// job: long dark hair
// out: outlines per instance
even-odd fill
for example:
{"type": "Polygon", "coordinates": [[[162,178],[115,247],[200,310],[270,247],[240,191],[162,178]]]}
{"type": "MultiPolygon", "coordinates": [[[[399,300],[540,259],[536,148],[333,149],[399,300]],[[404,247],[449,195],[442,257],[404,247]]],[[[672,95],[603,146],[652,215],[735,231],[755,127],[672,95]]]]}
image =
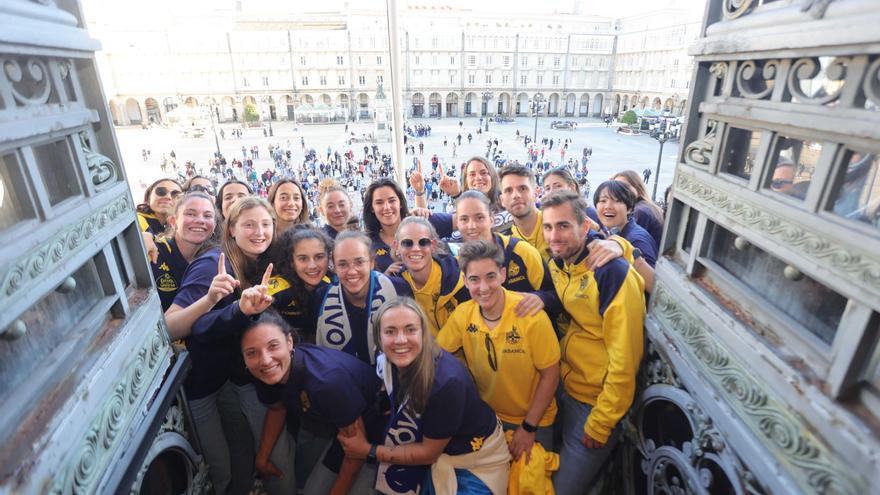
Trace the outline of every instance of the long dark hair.
{"type": "Polygon", "coordinates": [[[467,183],[467,175],[470,162],[478,161],[485,166],[489,174],[491,183],[489,192],[486,195],[490,202],[490,213],[494,214],[505,209],[500,205],[500,189],[501,189],[499,176],[495,166],[491,164],[488,160],[480,156],[473,156],[464,163],[461,174],[461,191],[465,192],[469,190],[467,183]]]}
{"type": "Polygon", "coordinates": [[[298,188],[301,197],[300,202],[301,211],[296,221],[297,224],[305,224],[309,223],[309,212],[306,195],[304,190],[300,183],[294,179],[290,178],[283,178],[271,186],[268,193],[268,200],[273,209],[275,207],[274,202],[279,188],[285,184],[293,184],[298,188]]]}
{"type": "MultiPolygon", "coordinates": [[[[294,294],[295,300],[304,302],[312,300],[312,295],[306,288],[303,282],[296,272],[292,259],[298,244],[306,240],[316,240],[322,243],[329,262],[332,255],[333,241],[324,231],[313,227],[299,225],[282,233],[272,256],[277,273],[290,283],[294,294]]],[[[306,303],[305,307],[310,308],[306,303]]]]}
{"type": "MultiPolygon", "coordinates": [[[[632,170],[625,170],[614,175],[613,180],[622,179],[635,190],[636,203],[643,202],[648,205],[659,221],[662,223],[664,219],[662,209],[655,203],[649,197],[644,183],[641,176],[636,172],[632,170]]],[[[657,181],[659,178],[655,178],[657,181]]]]}
{"type": "MultiPolygon", "coordinates": [[[[381,350],[381,326],[384,315],[390,309],[401,307],[406,308],[415,313],[420,320],[422,341],[421,351],[413,362],[404,370],[399,370],[400,382],[397,391],[397,397],[398,403],[406,399],[405,409],[411,413],[420,414],[424,413],[434,384],[436,361],[442,351],[435,341],[432,333],[429,328],[427,318],[421,307],[412,299],[407,296],[387,301],[379,309],[373,323],[372,333],[375,345],[381,350]]],[[[387,372],[390,372],[392,364],[388,362],[387,372]]]]}
{"type": "Polygon", "coordinates": [[[244,186],[247,190],[250,195],[253,195],[253,191],[251,187],[245,182],[237,179],[230,179],[221,186],[217,191],[215,201],[215,205],[222,219],[222,203],[223,193],[226,187],[232,184],[240,184],[244,186]]]}
{"type": "Polygon", "coordinates": [[[400,207],[400,221],[409,216],[408,204],[405,195],[398,184],[392,180],[387,178],[381,178],[369,185],[364,194],[363,205],[364,226],[367,233],[378,235],[381,225],[378,220],[372,206],[372,200],[376,190],[383,187],[387,187],[392,188],[399,201],[400,207]]]}
{"type": "Polygon", "coordinates": [[[143,203],[137,205],[136,210],[138,212],[148,214],[152,214],[154,213],[150,206],[150,198],[153,191],[160,183],[165,182],[171,182],[181,187],[178,181],[174,179],[170,178],[161,178],[150,184],[145,191],[143,203]]]}

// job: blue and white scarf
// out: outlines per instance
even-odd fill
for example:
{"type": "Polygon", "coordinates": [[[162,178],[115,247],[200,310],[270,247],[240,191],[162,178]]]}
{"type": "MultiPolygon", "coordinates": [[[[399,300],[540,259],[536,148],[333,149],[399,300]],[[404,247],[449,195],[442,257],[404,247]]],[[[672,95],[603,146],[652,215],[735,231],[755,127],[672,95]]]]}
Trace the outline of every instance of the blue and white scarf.
{"type": "MultiPolygon", "coordinates": [[[[317,325],[316,345],[339,350],[344,350],[352,338],[352,330],[343,298],[343,290],[337,277],[329,286],[321,305],[317,325]]],[[[387,276],[372,270],[370,278],[370,286],[367,298],[370,306],[368,315],[367,328],[368,334],[372,326],[374,316],[383,303],[397,297],[397,291],[391,280],[387,276]]],[[[375,348],[369,335],[365,338],[367,339],[370,356],[370,362],[375,362],[375,348]]]]}

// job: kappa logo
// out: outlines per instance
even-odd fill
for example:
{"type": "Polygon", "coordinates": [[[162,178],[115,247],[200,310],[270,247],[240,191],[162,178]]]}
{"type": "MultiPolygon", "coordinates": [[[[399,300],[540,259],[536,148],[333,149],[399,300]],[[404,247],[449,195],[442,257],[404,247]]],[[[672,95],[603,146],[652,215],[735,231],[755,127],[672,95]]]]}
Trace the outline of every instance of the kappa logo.
{"type": "Polygon", "coordinates": [[[170,267],[166,264],[168,263],[163,262],[159,267],[159,269],[160,269],[167,272],[170,271],[170,267]]]}
{"type": "Polygon", "coordinates": [[[376,250],[376,256],[384,256],[389,253],[388,252],[387,250],[383,248],[380,248],[376,250]]]}
{"type": "Polygon", "coordinates": [[[484,442],[484,437],[474,437],[470,443],[472,448],[472,451],[475,452],[479,451],[481,449],[484,442]]]}
{"type": "Polygon", "coordinates": [[[520,341],[521,337],[514,326],[511,331],[507,332],[506,337],[506,341],[508,344],[515,345],[520,341]]]}
{"type": "Polygon", "coordinates": [[[477,333],[478,331],[477,327],[474,325],[476,324],[470,323],[466,329],[467,332],[472,333],[477,333]]]}

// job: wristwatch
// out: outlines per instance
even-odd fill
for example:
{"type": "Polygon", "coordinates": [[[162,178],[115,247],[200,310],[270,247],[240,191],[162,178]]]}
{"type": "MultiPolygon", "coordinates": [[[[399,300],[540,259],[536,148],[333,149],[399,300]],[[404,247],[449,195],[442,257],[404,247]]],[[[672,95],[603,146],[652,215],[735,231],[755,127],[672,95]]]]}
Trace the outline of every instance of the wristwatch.
{"type": "Polygon", "coordinates": [[[377,462],[377,445],[372,443],[368,454],[366,458],[366,463],[371,464],[376,464],[377,462]]]}
{"type": "Polygon", "coordinates": [[[521,424],[522,428],[527,432],[530,433],[534,433],[538,430],[538,426],[528,423],[527,420],[523,420],[521,424]]]}
{"type": "Polygon", "coordinates": [[[632,252],[633,259],[634,261],[642,257],[643,255],[642,251],[638,248],[634,248],[632,252]]]}

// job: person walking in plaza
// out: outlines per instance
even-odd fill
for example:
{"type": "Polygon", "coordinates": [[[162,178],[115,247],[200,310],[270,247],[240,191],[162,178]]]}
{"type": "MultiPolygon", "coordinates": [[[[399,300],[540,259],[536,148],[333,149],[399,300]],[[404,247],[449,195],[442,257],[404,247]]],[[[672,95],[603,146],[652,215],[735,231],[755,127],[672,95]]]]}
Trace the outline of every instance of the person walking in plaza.
{"type": "Polygon", "coordinates": [[[514,309],[524,296],[507,290],[503,287],[506,277],[504,254],[500,246],[491,241],[472,241],[464,244],[458,254],[471,300],[461,304],[438,334],[438,344],[450,353],[462,353],[482,399],[490,405],[502,421],[504,430],[515,431],[509,448],[514,461],[524,454],[528,457],[533,443],[538,440],[547,451],[553,448],[553,425],[557,410],[554,396],[559,380],[560,349],[552,323],[542,310],[532,315],[517,316],[514,309]]]}
{"type": "Polygon", "coordinates": [[[587,262],[588,246],[592,241],[588,236],[589,224],[585,213],[586,203],[577,193],[561,190],[542,200],[544,232],[554,257],[550,265],[557,294],[570,318],[562,342],[561,370],[564,391],[561,396],[561,406],[563,414],[561,460],[560,467],[553,477],[554,488],[559,495],[581,494],[589,490],[598,471],[613,449],[619,435],[617,424],[630,407],[634,396],[636,375],[643,354],[645,305],[643,280],[624,259],[615,259],[593,270],[587,262]]]}
{"type": "Polygon", "coordinates": [[[378,359],[377,372],[382,380],[390,402],[390,414],[388,418],[385,438],[379,443],[371,443],[364,429],[357,429],[354,435],[338,435],[347,456],[379,464],[375,488],[385,494],[476,495],[505,493],[508,481],[510,456],[496,413],[480,398],[470,374],[457,359],[437,345],[430,331],[422,308],[408,297],[386,302],[379,310],[372,332],[374,341],[382,353],[378,359]]]}

